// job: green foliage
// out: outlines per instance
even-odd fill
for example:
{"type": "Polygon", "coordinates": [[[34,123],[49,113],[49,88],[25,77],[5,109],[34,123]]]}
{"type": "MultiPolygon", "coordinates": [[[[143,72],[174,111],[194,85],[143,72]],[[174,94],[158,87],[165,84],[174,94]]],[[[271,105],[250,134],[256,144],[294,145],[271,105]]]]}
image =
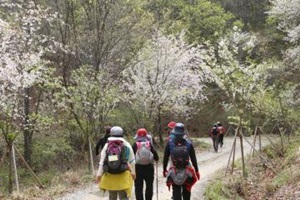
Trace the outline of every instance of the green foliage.
{"type": "Polygon", "coordinates": [[[235,17],[239,19],[245,24],[245,28],[248,30],[252,30],[259,31],[264,27],[267,17],[267,15],[266,11],[270,9],[269,8],[270,4],[268,0],[262,0],[258,1],[254,0],[213,0],[211,1],[219,4],[228,12],[229,12],[233,13],[235,17]]]}
{"type": "Polygon", "coordinates": [[[206,0],[194,0],[192,4],[188,1],[181,0],[173,1],[163,1],[153,1],[149,4],[148,9],[153,12],[160,24],[165,30],[169,34],[178,34],[183,30],[187,30],[187,38],[190,43],[195,43],[200,44],[206,41],[214,42],[225,33],[227,29],[229,29],[234,25],[242,26],[242,23],[234,19],[234,17],[231,13],[227,12],[219,5],[206,0]]]}

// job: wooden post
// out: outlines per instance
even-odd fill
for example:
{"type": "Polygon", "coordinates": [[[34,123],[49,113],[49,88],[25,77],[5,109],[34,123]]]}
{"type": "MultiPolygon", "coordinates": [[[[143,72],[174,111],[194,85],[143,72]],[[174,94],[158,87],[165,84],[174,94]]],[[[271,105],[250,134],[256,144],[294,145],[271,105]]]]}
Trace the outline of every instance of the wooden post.
{"type": "Polygon", "coordinates": [[[268,136],[263,130],[260,126],[259,129],[263,134],[264,132],[264,137],[266,137],[270,143],[275,149],[276,147],[276,146],[268,136]]]}
{"type": "Polygon", "coordinates": [[[12,152],[13,162],[14,172],[16,187],[18,195],[19,193],[19,183],[17,170],[16,161],[15,154],[14,145],[12,145],[12,152]]]}
{"type": "Polygon", "coordinates": [[[232,163],[231,174],[233,174],[234,165],[235,157],[236,143],[236,138],[238,134],[239,127],[237,127],[236,131],[235,129],[236,133],[235,134],[236,136],[234,140],[233,147],[234,145],[233,152],[233,156],[232,163]]]}
{"type": "Polygon", "coordinates": [[[243,142],[242,132],[240,129],[239,134],[241,149],[241,153],[242,161],[243,173],[243,177],[246,177],[245,161],[244,153],[243,142]]]}
{"type": "Polygon", "coordinates": [[[93,158],[93,154],[91,144],[90,137],[88,137],[89,150],[91,165],[91,169],[94,176],[95,174],[95,172],[93,158]]]}
{"type": "Polygon", "coordinates": [[[16,147],[14,147],[17,153],[20,157],[23,162],[32,174],[33,176],[36,180],[40,186],[41,189],[44,189],[44,187],[41,182],[40,182],[38,178],[30,167],[21,154],[16,147]]]}
{"type": "MultiPolygon", "coordinates": [[[[268,165],[270,162],[269,162],[262,156],[260,152],[259,153],[246,138],[242,133],[241,134],[244,139],[253,149],[254,150],[256,151],[264,162],[264,163],[267,167],[268,165]]],[[[270,166],[269,168],[276,174],[277,174],[277,171],[275,170],[276,169],[270,166]]]]}
{"type": "MultiPolygon", "coordinates": [[[[254,135],[253,144],[254,148],[256,143],[256,139],[258,128],[258,126],[255,126],[255,130],[254,135]]],[[[255,150],[251,149],[250,153],[252,156],[253,158],[254,155],[254,151],[255,150]],[[251,152],[252,150],[252,154],[251,152]]]]}
{"type": "Polygon", "coordinates": [[[12,147],[13,146],[9,145],[9,168],[8,183],[8,188],[9,194],[12,194],[13,190],[13,180],[12,175],[13,177],[12,167],[13,163],[12,162],[12,147]]]}
{"type": "Polygon", "coordinates": [[[228,161],[225,173],[226,176],[228,170],[231,157],[233,153],[233,149],[235,148],[235,143],[237,134],[235,132],[234,138],[234,142],[232,146],[228,161]]]}

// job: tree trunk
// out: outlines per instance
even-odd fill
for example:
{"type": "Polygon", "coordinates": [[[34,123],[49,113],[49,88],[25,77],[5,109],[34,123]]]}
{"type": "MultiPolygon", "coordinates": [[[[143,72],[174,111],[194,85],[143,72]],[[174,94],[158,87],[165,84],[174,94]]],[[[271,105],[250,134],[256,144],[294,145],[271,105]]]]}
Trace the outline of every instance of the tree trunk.
{"type": "Polygon", "coordinates": [[[29,118],[30,112],[30,88],[25,88],[24,105],[24,117],[25,119],[23,123],[24,131],[23,130],[24,138],[24,157],[26,161],[30,166],[31,164],[32,145],[32,131],[31,131],[29,118]]]}

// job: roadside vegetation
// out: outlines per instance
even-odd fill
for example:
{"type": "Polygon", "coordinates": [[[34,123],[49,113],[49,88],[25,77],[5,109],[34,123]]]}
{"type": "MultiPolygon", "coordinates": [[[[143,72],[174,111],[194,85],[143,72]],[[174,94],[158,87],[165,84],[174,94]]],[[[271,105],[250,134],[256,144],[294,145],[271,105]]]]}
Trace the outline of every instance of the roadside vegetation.
{"type": "Polygon", "coordinates": [[[262,149],[261,154],[264,158],[271,162],[272,169],[262,161],[261,157],[256,153],[248,156],[246,168],[247,174],[245,178],[243,176],[242,170],[240,162],[237,163],[232,174],[228,171],[225,175],[225,170],[218,171],[218,173],[206,188],[205,193],[205,199],[210,200],[218,200],[233,199],[248,200],[267,199],[271,200],[286,199],[290,200],[299,199],[300,195],[300,174],[299,170],[300,156],[300,147],[299,149],[300,136],[299,133],[289,138],[284,136],[284,148],[282,148],[282,144],[278,141],[262,149]]]}

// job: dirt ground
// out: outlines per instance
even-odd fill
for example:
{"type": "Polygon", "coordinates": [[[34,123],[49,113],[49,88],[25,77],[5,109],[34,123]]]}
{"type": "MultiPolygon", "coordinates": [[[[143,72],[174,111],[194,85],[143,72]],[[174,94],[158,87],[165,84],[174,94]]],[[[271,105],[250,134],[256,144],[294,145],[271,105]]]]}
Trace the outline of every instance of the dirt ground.
{"type": "MultiPolygon", "coordinates": [[[[220,150],[217,153],[213,151],[213,148],[209,149],[210,150],[200,152],[196,150],[198,164],[201,177],[199,181],[195,184],[192,190],[191,200],[200,200],[205,198],[203,196],[205,187],[210,180],[212,180],[214,175],[216,171],[223,169],[225,175],[225,170],[228,164],[228,163],[234,140],[233,137],[224,137],[224,143],[223,147],[218,149],[220,150]]],[[[55,199],[58,200],[108,200],[108,192],[99,191],[99,190],[96,184],[93,184],[86,188],[78,189],[72,193],[66,194],[65,196],[55,199]]],[[[166,179],[162,176],[162,166],[163,165],[159,164],[158,169],[158,180],[155,174],[154,187],[154,193],[153,200],[170,200],[172,195],[172,191],[169,191],[165,183],[166,179]]],[[[248,141],[253,144],[253,137],[246,137],[247,141],[243,139],[244,155],[249,154],[252,150],[251,146],[246,142],[248,141]]],[[[241,158],[241,147],[239,137],[236,141],[235,155],[235,159],[241,158]]],[[[212,144],[211,138],[200,138],[197,140],[212,144]]],[[[269,142],[266,138],[262,138],[262,146],[269,144],[269,142]]],[[[135,200],[133,188],[133,193],[130,200],[135,200]]],[[[256,142],[255,146],[258,150],[258,142],[256,142]]],[[[232,155],[230,160],[232,160],[232,155]]]]}

